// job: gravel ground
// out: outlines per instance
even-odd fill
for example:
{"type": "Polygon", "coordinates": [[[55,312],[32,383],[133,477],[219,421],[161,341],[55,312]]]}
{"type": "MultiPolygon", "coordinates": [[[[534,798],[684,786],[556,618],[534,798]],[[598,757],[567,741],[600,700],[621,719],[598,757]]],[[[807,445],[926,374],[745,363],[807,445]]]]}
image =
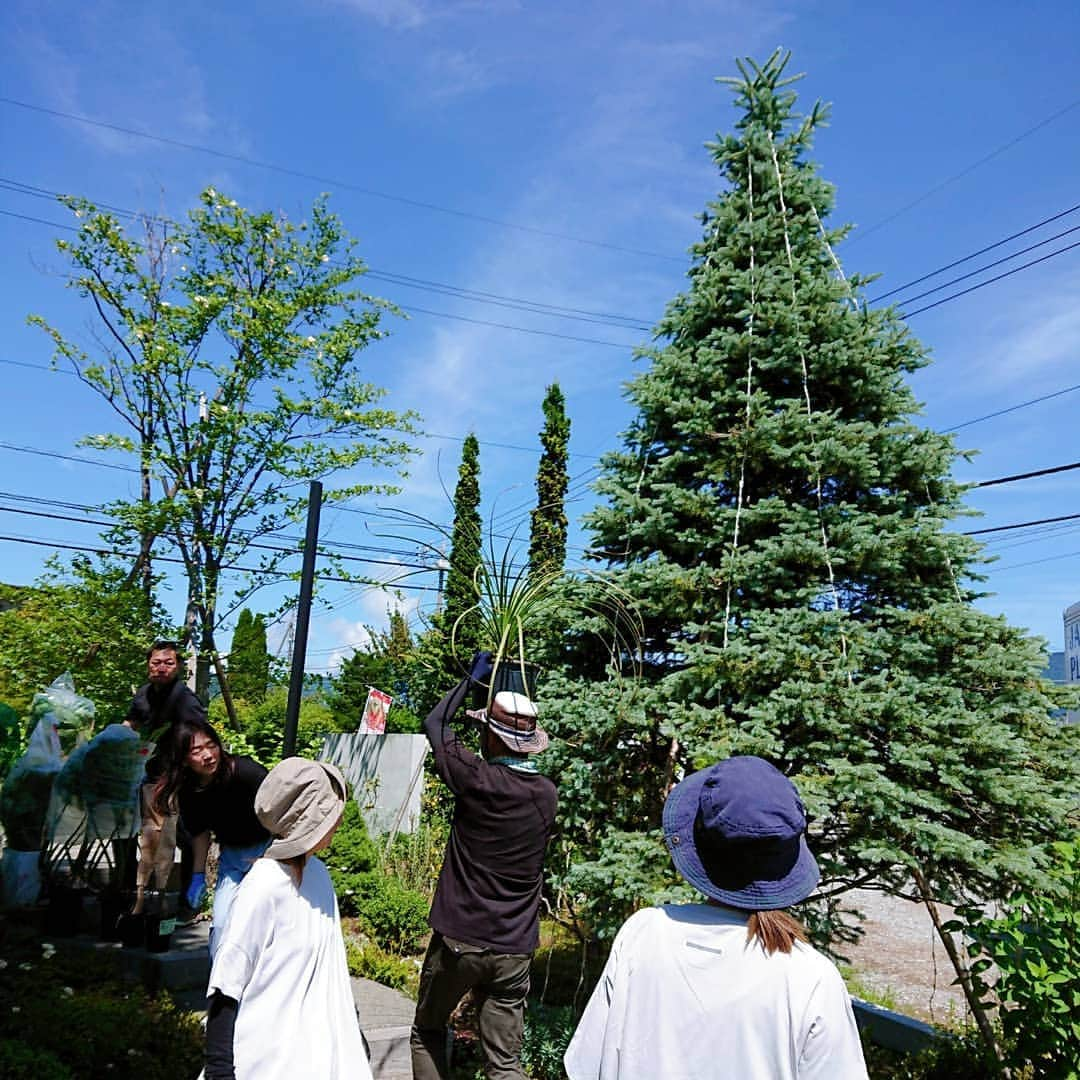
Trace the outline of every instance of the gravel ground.
{"type": "MultiPolygon", "coordinates": [[[[931,1023],[940,1023],[967,1015],[962,990],[952,983],[955,977],[953,968],[923,905],[868,890],[854,890],[844,904],[845,910],[855,909],[863,914],[863,935],[859,942],[841,947],[840,951],[847,959],[858,983],[885,1004],[891,1001],[896,1010],[931,1023]]],[[[942,908],[942,918],[951,917],[951,909],[942,908]]]]}

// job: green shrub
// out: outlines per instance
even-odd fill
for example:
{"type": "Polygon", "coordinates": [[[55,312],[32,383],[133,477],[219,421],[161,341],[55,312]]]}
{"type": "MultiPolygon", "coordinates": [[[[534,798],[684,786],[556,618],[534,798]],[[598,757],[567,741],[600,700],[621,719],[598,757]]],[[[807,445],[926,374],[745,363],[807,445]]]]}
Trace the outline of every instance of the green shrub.
{"type": "MultiPolygon", "coordinates": [[[[263,701],[254,704],[234,698],[238,729],[229,724],[223,699],[219,696],[211,701],[208,712],[211,723],[216,726],[230,752],[249,755],[270,769],[281,760],[288,692],[287,686],[271,687],[263,701]]],[[[296,755],[313,759],[318,756],[326,733],[334,729],[330,709],[317,697],[306,697],[301,700],[298,722],[296,755]]]]}
{"type": "MultiPolygon", "coordinates": [[[[120,1080],[189,1080],[198,1073],[203,1057],[203,1030],[195,1015],[180,1011],[165,993],[152,998],[141,988],[121,983],[107,961],[80,953],[70,955],[30,939],[16,946],[6,941],[2,957],[4,969],[0,984],[0,1039],[34,1048],[47,1047],[66,1072],[58,1072],[55,1063],[46,1063],[35,1076],[89,1078],[106,1076],[120,1080]]],[[[6,1067],[0,1067],[0,1076],[12,1075],[6,1067]]],[[[6,1052],[19,1055],[17,1047],[6,1052]]]]}
{"type": "MultiPolygon", "coordinates": [[[[525,1016],[524,1034],[520,1058],[525,1073],[533,1080],[565,1080],[566,1074],[563,1067],[563,1057],[576,1027],[574,1010],[569,1007],[543,1005],[529,1000],[525,1016]]],[[[466,1018],[466,1026],[456,1034],[452,1053],[453,1067],[451,1074],[456,1080],[486,1080],[478,1034],[473,1028],[475,1017],[470,1013],[466,1018]]]]}
{"type": "MultiPolygon", "coordinates": [[[[869,1074],[875,1080],[999,1080],[1002,1074],[996,1060],[986,1046],[974,1025],[947,1032],[931,1046],[917,1054],[908,1054],[880,1047],[864,1041],[864,1051],[869,1074]]],[[[1034,1080],[1030,1070],[1023,1069],[1012,1073],[1013,1080],[1034,1080]]]]}
{"type": "Polygon", "coordinates": [[[432,897],[442,863],[449,833],[449,825],[440,818],[422,822],[413,833],[398,833],[382,862],[384,871],[395,877],[405,885],[432,897]]]}
{"type": "Polygon", "coordinates": [[[420,949],[423,938],[429,933],[428,921],[429,901],[426,895],[403,885],[396,879],[379,873],[368,874],[358,907],[360,917],[365,928],[382,948],[404,955],[415,953],[420,949]]]}
{"type": "Polygon", "coordinates": [[[33,1049],[20,1039],[0,1038],[0,1075],[7,1080],[76,1080],[70,1070],[53,1054],[46,1050],[33,1049]]]}
{"type": "Polygon", "coordinates": [[[416,999],[419,977],[419,969],[414,961],[398,957],[386,952],[375,943],[346,938],[346,954],[349,971],[352,976],[369,980],[392,988],[416,999]]]}
{"type": "Polygon", "coordinates": [[[547,1006],[537,1003],[530,1002],[527,1009],[521,1059],[524,1069],[533,1080],[563,1080],[565,1073],[563,1067],[563,1057],[576,1028],[574,1009],[567,1006],[547,1006]]]}
{"type": "Polygon", "coordinates": [[[329,870],[337,896],[340,910],[343,915],[359,915],[362,897],[370,886],[368,879],[377,864],[378,855],[376,847],[370,838],[358,805],[351,798],[346,806],[341,823],[329,848],[320,856],[329,870]]]}
{"type": "Polygon", "coordinates": [[[1003,917],[991,920],[978,909],[958,910],[959,921],[950,925],[963,930],[972,941],[968,951],[975,959],[972,970],[978,976],[995,965],[999,976],[993,990],[985,983],[980,984],[984,999],[996,994],[1006,1045],[1006,1064],[1014,1069],[1030,1063],[1037,1075],[1051,1077],[1074,1077],[1080,1074],[1080,838],[1055,844],[1056,861],[1051,873],[1059,885],[1058,893],[1018,894],[1006,903],[1003,917]]]}

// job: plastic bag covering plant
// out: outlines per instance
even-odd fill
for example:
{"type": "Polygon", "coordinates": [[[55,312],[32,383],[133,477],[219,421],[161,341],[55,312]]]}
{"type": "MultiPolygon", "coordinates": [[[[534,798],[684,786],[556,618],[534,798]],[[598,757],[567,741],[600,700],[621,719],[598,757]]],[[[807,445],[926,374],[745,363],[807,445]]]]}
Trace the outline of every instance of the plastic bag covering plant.
{"type": "MultiPolygon", "coordinates": [[[[489,529],[481,560],[471,571],[473,603],[444,631],[457,666],[463,673],[467,671],[471,653],[460,644],[458,630],[469,619],[478,617],[480,628],[478,647],[493,652],[495,667],[490,686],[498,685],[498,668],[516,664],[525,682],[527,667],[545,643],[575,621],[589,624],[594,635],[603,641],[614,674],[629,669],[636,670],[642,632],[642,620],[632,596],[604,572],[585,570],[568,574],[557,568],[531,568],[526,560],[517,558],[516,534],[511,534],[499,548],[494,531],[489,529]]],[[[419,515],[391,508],[405,527],[429,533],[432,529],[448,540],[447,529],[419,515]]],[[[416,535],[387,534],[393,538],[422,547],[436,563],[445,557],[439,545],[416,535]]]]}
{"type": "Polygon", "coordinates": [[[969,953],[975,960],[971,970],[979,977],[982,997],[998,999],[1000,1020],[1005,1033],[1006,1064],[1016,1069],[1030,1064],[1038,1076],[1069,1078],[1080,1077],[1080,836],[1053,845],[1057,858],[1053,871],[1060,884],[1059,892],[1021,893],[1006,903],[1003,917],[989,919],[980,908],[961,909],[951,928],[964,931],[970,942],[969,953]],[[997,982],[992,986],[982,975],[997,970],[997,982]]]}
{"type": "Polygon", "coordinates": [[[0,817],[8,846],[19,851],[38,851],[41,846],[53,783],[63,764],[63,757],[55,724],[51,718],[42,717],[35,725],[25,752],[15,764],[5,781],[0,796],[0,817]]]}
{"type": "Polygon", "coordinates": [[[70,672],[66,672],[54,679],[47,689],[33,696],[30,711],[30,723],[34,724],[51,716],[62,746],[66,751],[87,740],[92,732],[95,715],[95,706],[91,700],[75,692],[74,681],[70,672]]]}

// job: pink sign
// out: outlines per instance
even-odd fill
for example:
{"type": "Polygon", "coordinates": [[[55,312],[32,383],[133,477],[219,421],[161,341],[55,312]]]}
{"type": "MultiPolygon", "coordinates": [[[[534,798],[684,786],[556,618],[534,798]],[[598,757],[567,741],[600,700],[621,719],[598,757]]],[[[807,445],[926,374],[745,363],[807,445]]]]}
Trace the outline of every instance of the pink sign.
{"type": "Polygon", "coordinates": [[[392,701],[392,696],[374,688],[370,687],[359,730],[360,734],[385,734],[387,714],[392,701]]]}

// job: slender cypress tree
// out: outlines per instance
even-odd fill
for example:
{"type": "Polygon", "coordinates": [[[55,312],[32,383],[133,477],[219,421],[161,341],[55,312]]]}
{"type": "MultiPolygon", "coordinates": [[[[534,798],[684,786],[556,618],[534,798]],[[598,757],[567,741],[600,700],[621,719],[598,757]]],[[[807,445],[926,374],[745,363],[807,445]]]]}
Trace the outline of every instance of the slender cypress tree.
{"type": "MultiPolygon", "coordinates": [[[[646,615],[646,684],[627,705],[612,688],[563,687],[545,722],[574,731],[576,748],[551,766],[560,771],[567,831],[579,838],[577,887],[587,884],[597,911],[656,895],[670,881],[657,828],[666,791],[679,776],[733,753],[758,753],[797,779],[806,799],[826,893],[864,883],[921,901],[940,928],[940,904],[1003,897],[1018,881],[1041,882],[1047,851],[1078,791],[1076,735],[1051,721],[1056,691],[1040,678],[1042,643],[975,608],[981,557],[975,541],[948,527],[963,510],[963,488],[949,477],[957,452],[952,439],[921,426],[907,377],[929,361],[895,309],[870,309],[863,299],[864,277],[843,274],[834,250],[846,230],[826,225],[834,194],[807,159],[813,135],[828,115],[820,103],[800,117],[785,69],[789,56],[777,52],[761,68],[749,62],[732,84],[741,114],[735,132],[709,144],[724,190],[703,215],[704,235],[692,250],[688,289],[668,304],[647,369],[628,388],[637,413],[620,452],[609,455],[598,488],[608,501],[590,519],[596,542],[646,615]]],[[[961,948],[941,929],[965,992],[972,987],[961,948]]],[[[992,1041],[986,1017],[968,994],[984,1033],[992,1041]]]]}
{"type": "Polygon", "coordinates": [[[227,673],[231,691],[237,697],[250,703],[257,703],[264,700],[269,680],[270,663],[264,615],[260,614],[255,615],[245,607],[240,613],[233,633],[227,673]]]}
{"type": "Polygon", "coordinates": [[[568,521],[565,511],[565,498],[569,481],[567,469],[567,450],[570,433],[570,422],[565,411],[565,398],[557,382],[548,387],[543,404],[545,423],[540,435],[543,451],[536,476],[537,504],[531,514],[531,529],[529,555],[530,567],[540,570],[561,570],[565,562],[568,521]]]}
{"type": "Polygon", "coordinates": [[[443,669],[451,679],[459,679],[472,654],[478,646],[480,630],[478,615],[470,609],[476,604],[475,573],[481,559],[481,533],[479,471],[479,443],[473,432],[464,439],[454,499],[454,521],[444,595],[444,605],[438,623],[443,635],[443,669]]]}

